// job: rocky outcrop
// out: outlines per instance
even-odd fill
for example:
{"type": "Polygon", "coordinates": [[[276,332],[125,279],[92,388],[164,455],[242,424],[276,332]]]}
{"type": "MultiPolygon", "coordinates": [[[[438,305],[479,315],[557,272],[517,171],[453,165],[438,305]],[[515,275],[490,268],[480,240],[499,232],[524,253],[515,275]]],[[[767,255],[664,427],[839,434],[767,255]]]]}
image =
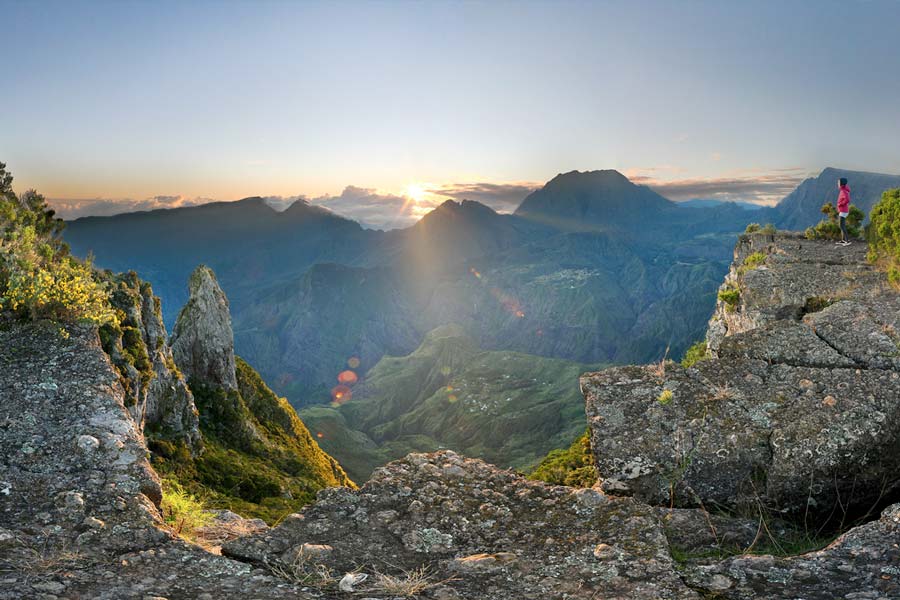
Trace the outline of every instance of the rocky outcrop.
{"type": "Polygon", "coordinates": [[[748,555],[736,556],[712,565],[686,568],[685,579],[692,587],[720,597],[738,600],[795,600],[799,598],[828,600],[836,598],[877,600],[900,597],[900,504],[894,504],[883,511],[879,519],[852,529],[822,550],[793,557],[754,556],[748,555]]]}
{"type": "Polygon", "coordinates": [[[126,394],[126,405],[138,426],[152,436],[183,441],[195,454],[201,448],[198,414],[192,394],[174,361],[162,319],[159,299],[154,295],[149,283],[141,281],[134,272],[122,274],[105,274],[111,288],[110,300],[119,317],[116,323],[105,325],[100,331],[103,345],[120,375],[120,381],[126,394]]]}
{"type": "Polygon", "coordinates": [[[701,597],[682,582],[669,555],[662,520],[652,508],[626,498],[610,498],[597,491],[546,485],[447,451],[431,454],[413,454],[379,469],[362,489],[333,488],[320,493],[318,502],[269,531],[228,543],[222,549],[226,555],[278,568],[341,574],[358,569],[370,576],[358,589],[364,596],[391,597],[377,586],[378,573],[404,578],[409,573],[425,568],[429,585],[419,597],[506,600],[534,598],[614,598],[645,599],[701,597]]]}
{"type": "Polygon", "coordinates": [[[634,496],[649,503],[682,506],[716,505],[734,508],[760,505],[769,510],[824,519],[868,511],[900,487],[900,383],[897,329],[900,325],[900,298],[888,285],[884,275],[865,262],[865,247],[859,244],[844,248],[790,234],[742,236],[707,336],[711,357],[688,369],[669,363],[647,367],[621,367],[581,377],[598,471],[607,492],[634,496]]]}
{"type": "Polygon", "coordinates": [[[195,379],[208,386],[231,390],[237,390],[235,371],[234,344],[228,300],[219,286],[214,273],[207,267],[201,265],[196,268],[189,280],[190,297],[178,316],[171,339],[171,346],[175,361],[188,380],[195,379]]]}
{"type": "Polygon", "coordinates": [[[294,585],[244,563],[213,555],[179,540],[163,526],[157,507],[160,497],[160,484],[149,463],[143,437],[126,404],[129,400],[119,383],[121,377],[113,368],[92,329],[69,326],[62,335],[59,325],[46,323],[26,324],[0,321],[0,580],[0,600],[87,598],[105,600],[132,598],[311,598],[294,585]]]}

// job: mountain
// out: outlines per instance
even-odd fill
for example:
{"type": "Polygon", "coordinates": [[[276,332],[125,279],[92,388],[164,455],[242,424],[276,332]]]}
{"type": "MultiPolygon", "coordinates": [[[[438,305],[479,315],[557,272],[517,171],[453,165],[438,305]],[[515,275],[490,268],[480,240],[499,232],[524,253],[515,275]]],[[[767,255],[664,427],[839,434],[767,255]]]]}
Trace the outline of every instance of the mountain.
{"type": "Polygon", "coordinates": [[[483,351],[459,326],[451,325],[432,330],[415,351],[405,356],[385,356],[371,369],[362,383],[352,388],[352,399],[330,406],[307,407],[300,416],[316,434],[323,449],[338,460],[355,480],[366,481],[374,468],[414,451],[430,451],[447,448],[485,459],[505,467],[528,468],[551,449],[566,445],[584,431],[583,402],[577,384],[577,377],[589,367],[581,363],[504,351],[483,351]]]}
{"type": "Polygon", "coordinates": [[[677,206],[683,208],[710,208],[726,204],[732,204],[745,210],[760,210],[766,207],[761,205],[748,202],[728,201],[713,199],[693,199],[685,201],[677,202],[677,206]]]}
{"type": "Polygon", "coordinates": [[[561,174],[528,197],[515,215],[499,214],[477,201],[446,201],[409,228],[384,232],[364,230],[356,223],[300,201],[279,214],[259,198],[205,206],[75,220],[65,235],[78,256],[93,251],[99,266],[137,271],[163,298],[163,316],[168,324],[174,323],[174,309],[188,300],[184,282],[196,264],[210,264],[229,298],[237,352],[296,407],[327,402],[350,358],[358,361],[353,370],[360,380],[385,355],[403,356],[415,350],[429,330],[456,323],[484,350],[512,351],[585,363],[658,360],[668,347],[677,354],[701,336],[715,300],[715,290],[730,261],[733,234],[744,229],[751,214],[731,204],[686,211],[643,186],[637,186],[615,171],[561,174]]]}
{"type": "Polygon", "coordinates": [[[634,184],[616,170],[599,170],[587,172],[574,171],[556,176],[542,188],[529,194],[515,211],[514,215],[567,230],[596,230],[635,229],[655,224],[673,211],[675,204],[647,187],[634,184]]]}
{"type": "Polygon", "coordinates": [[[778,227],[793,230],[802,230],[819,222],[823,218],[820,210],[822,205],[829,202],[833,204],[837,201],[837,186],[839,177],[846,177],[852,192],[852,203],[864,211],[867,215],[886,189],[900,187],[900,175],[893,175],[838,169],[827,167],[817,177],[806,179],[774,208],[772,220],[778,227]]]}

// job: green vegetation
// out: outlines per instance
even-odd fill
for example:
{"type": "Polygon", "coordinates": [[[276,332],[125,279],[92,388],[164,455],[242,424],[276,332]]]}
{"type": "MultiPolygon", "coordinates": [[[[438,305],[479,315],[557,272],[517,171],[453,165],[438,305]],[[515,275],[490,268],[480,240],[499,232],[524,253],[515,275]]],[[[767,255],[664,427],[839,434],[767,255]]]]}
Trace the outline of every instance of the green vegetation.
{"type": "Polygon", "coordinates": [[[738,275],[742,276],[748,272],[766,263],[768,255],[762,252],[757,251],[750,254],[745,258],[742,264],[738,269],[738,275]]]}
{"type": "Polygon", "coordinates": [[[7,309],[24,318],[74,322],[85,321],[101,324],[112,320],[114,316],[107,299],[104,285],[95,278],[90,260],[80,261],[69,254],[69,247],[59,238],[65,225],[48,206],[44,197],[31,189],[17,196],[12,189],[12,175],[7,172],[4,163],[0,163],[0,309],[7,309]]]}
{"type": "MultiPolygon", "coordinates": [[[[826,217],[815,226],[807,228],[805,232],[805,238],[812,240],[818,239],[833,240],[841,240],[841,233],[838,212],[834,205],[830,203],[826,203],[821,207],[821,211],[826,217]]],[[[861,233],[860,226],[865,217],[864,212],[854,205],[851,205],[846,220],[847,232],[849,237],[858,238],[861,233]]]]}
{"type": "Polygon", "coordinates": [[[150,438],[149,445],[153,453],[153,465],[163,475],[177,481],[189,492],[205,498],[207,506],[232,510],[245,516],[262,518],[271,524],[311,502],[320,489],[336,485],[354,486],[337,462],[321,450],[287,401],[275,395],[250,366],[238,358],[236,362],[239,389],[228,391],[219,388],[211,389],[195,381],[189,382],[200,414],[200,425],[204,440],[204,451],[194,459],[182,442],[150,438]]]}
{"type": "Polygon", "coordinates": [[[126,397],[130,400],[136,400],[139,395],[145,392],[155,375],[150,357],[150,350],[141,333],[143,325],[140,321],[143,297],[152,297],[156,300],[148,283],[142,282],[134,271],[118,275],[106,271],[96,274],[109,291],[109,300],[114,312],[114,318],[100,326],[99,333],[102,347],[109,356],[118,373],[124,389],[130,392],[126,397]]]}
{"type": "Polygon", "coordinates": [[[728,285],[725,290],[720,290],[717,295],[718,300],[722,301],[726,306],[726,310],[729,312],[735,312],[740,301],[740,292],[738,288],[733,285],[728,285]]]}
{"type": "Polygon", "coordinates": [[[170,479],[162,480],[163,496],[160,508],[165,522],[173,529],[176,535],[193,542],[196,538],[198,529],[210,523],[214,515],[206,509],[203,503],[192,494],[188,493],[178,482],[170,479]]]}
{"type": "Polygon", "coordinates": [[[674,397],[673,391],[666,389],[664,389],[657,398],[657,400],[660,404],[665,405],[670,404],[674,397]]]}
{"type": "Polygon", "coordinates": [[[557,485],[563,485],[575,487],[591,487],[597,480],[597,475],[594,465],[594,460],[590,444],[589,433],[585,432],[575,440],[569,448],[552,450],[538,465],[535,469],[528,474],[529,479],[538,480],[557,485]]]}
{"type": "Polygon", "coordinates": [[[871,222],[867,228],[867,232],[869,240],[869,250],[868,257],[871,262],[879,264],[887,271],[889,281],[894,286],[900,289],[900,188],[885,191],[880,201],[873,208],[870,215],[871,222]]]}
{"type": "Polygon", "coordinates": [[[694,365],[698,362],[708,358],[707,348],[707,344],[706,340],[701,340],[696,342],[687,349],[681,361],[681,365],[685,368],[688,368],[694,365]]]}
{"type": "Polygon", "coordinates": [[[300,412],[302,419],[317,434],[322,448],[337,459],[355,480],[364,482],[374,468],[411,452],[424,452],[446,448],[502,466],[529,470],[553,449],[566,446],[584,430],[584,401],[578,386],[579,375],[592,368],[579,363],[512,352],[482,351],[458,326],[446,326],[431,331],[419,348],[408,356],[383,358],[353,390],[353,399],[343,405],[312,407],[300,412]]]}
{"type": "Polygon", "coordinates": [[[772,223],[768,223],[764,226],[760,226],[759,223],[751,223],[746,226],[745,231],[746,234],[750,234],[758,232],[768,234],[773,234],[777,232],[776,227],[772,223]]]}

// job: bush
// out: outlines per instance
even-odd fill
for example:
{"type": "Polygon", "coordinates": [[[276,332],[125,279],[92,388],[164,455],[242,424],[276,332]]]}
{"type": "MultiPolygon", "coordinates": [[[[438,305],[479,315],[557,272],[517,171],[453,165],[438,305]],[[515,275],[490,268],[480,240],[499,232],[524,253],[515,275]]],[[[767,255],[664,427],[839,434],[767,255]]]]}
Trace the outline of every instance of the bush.
{"type": "Polygon", "coordinates": [[[708,358],[707,351],[707,344],[706,340],[699,340],[687,349],[681,361],[681,365],[685,368],[688,368],[699,362],[708,358]]]}
{"type": "Polygon", "coordinates": [[[717,296],[718,300],[722,301],[726,306],[726,310],[730,312],[734,312],[739,304],[740,298],[740,290],[734,287],[730,286],[725,289],[718,292],[717,296]]]}
{"type": "Polygon", "coordinates": [[[6,172],[4,163],[0,163],[0,309],[11,310],[21,317],[35,320],[45,318],[60,321],[86,321],[100,324],[112,320],[114,315],[108,301],[105,287],[95,276],[90,260],[82,262],[69,255],[69,248],[59,237],[65,225],[48,206],[43,196],[31,190],[17,196],[11,190],[12,176],[6,172]]]}
{"type": "Polygon", "coordinates": [[[196,536],[198,529],[210,523],[213,518],[213,514],[205,509],[203,503],[194,496],[186,491],[175,481],[167,479],[162,481],[163,495],[161,506],[161,510],[164,521],[171,526],[176,534],[188,540],[193,540],[196,536]]]}
{"type": "MultiPolygon", "coordinates": [[[[833,240],[837,240],[841,239],[841,232],[839,222],[839,216],[837,210],[833,204],[829,203],[824,203],[820,211],[827,217],[814,226],[806,229],[805,234],[806,238],[812,240],[818,239],[833,240]]],[[[846,219],[846,223],[848,236],[858,238],[861,234],[860,226],[865,217],[864,212],[854,205],[851,205],[846,219]]]]}
{"type": "Polygon", "coordinates": [[[597,475],[594,465],[594,460],[590,444],[589,434],[586,432],[575,440],[569,449],[552,450],[528,476],[529,479],[538,480],[557,485],[564,485],[574,487],[591,487],[597,480],[597,475]]]}
{"type": "Polygon", "coordinates": [[[761,227],[759,223],[751,223],[747,225],[745,229],[745,233],[749,234],[754,233],[760,231],[761,227]]]}
{"type": "Polygon", "coordinates": [[[660,394],[656,400],[661,404],[666,405],[670,403],[673,399],[674,395],[672,391],[665,388],[660,394]]]}
{"type": "Polygon", "coordinates": [[[885,191],[880,201],[873,208],[870,215],[870,223],[867,229],[869,241],[869,250],[868,257],[871,262],[881,264],[887,272],[889,281],[896,286],[900,286],[900,188],[885,191]]]}
{"type": "Polygon", "coordinates": [[[754,252],[747,256],[738,270],[739,275],[743,275],[748,271],[752,270],[765,263],[768,255],[762,252],[754,252]]]}

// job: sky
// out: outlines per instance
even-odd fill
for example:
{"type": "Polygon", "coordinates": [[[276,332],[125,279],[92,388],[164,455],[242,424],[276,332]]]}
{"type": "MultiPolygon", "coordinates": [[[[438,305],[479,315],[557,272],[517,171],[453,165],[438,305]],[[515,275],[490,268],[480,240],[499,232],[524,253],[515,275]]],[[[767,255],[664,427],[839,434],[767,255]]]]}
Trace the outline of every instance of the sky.
{"type": "Polygon", "coordinates": [[[900,0],[537,2],[199,2],[60,2],[0,0],[5,28],[0,40],[4,94],[0,94],[0,159],[14,175],[16,190],[36,188],[69,217],[263,196],[278,204],[302,197],[381,227],[404,226],[446,198],[478,200],[507,213],[528,193],[560,172],[613,168],[673,199],[716,198],[773,203],[804,179],[828,166],[900,174],[900,48],[897,44],[900,0]]]}

